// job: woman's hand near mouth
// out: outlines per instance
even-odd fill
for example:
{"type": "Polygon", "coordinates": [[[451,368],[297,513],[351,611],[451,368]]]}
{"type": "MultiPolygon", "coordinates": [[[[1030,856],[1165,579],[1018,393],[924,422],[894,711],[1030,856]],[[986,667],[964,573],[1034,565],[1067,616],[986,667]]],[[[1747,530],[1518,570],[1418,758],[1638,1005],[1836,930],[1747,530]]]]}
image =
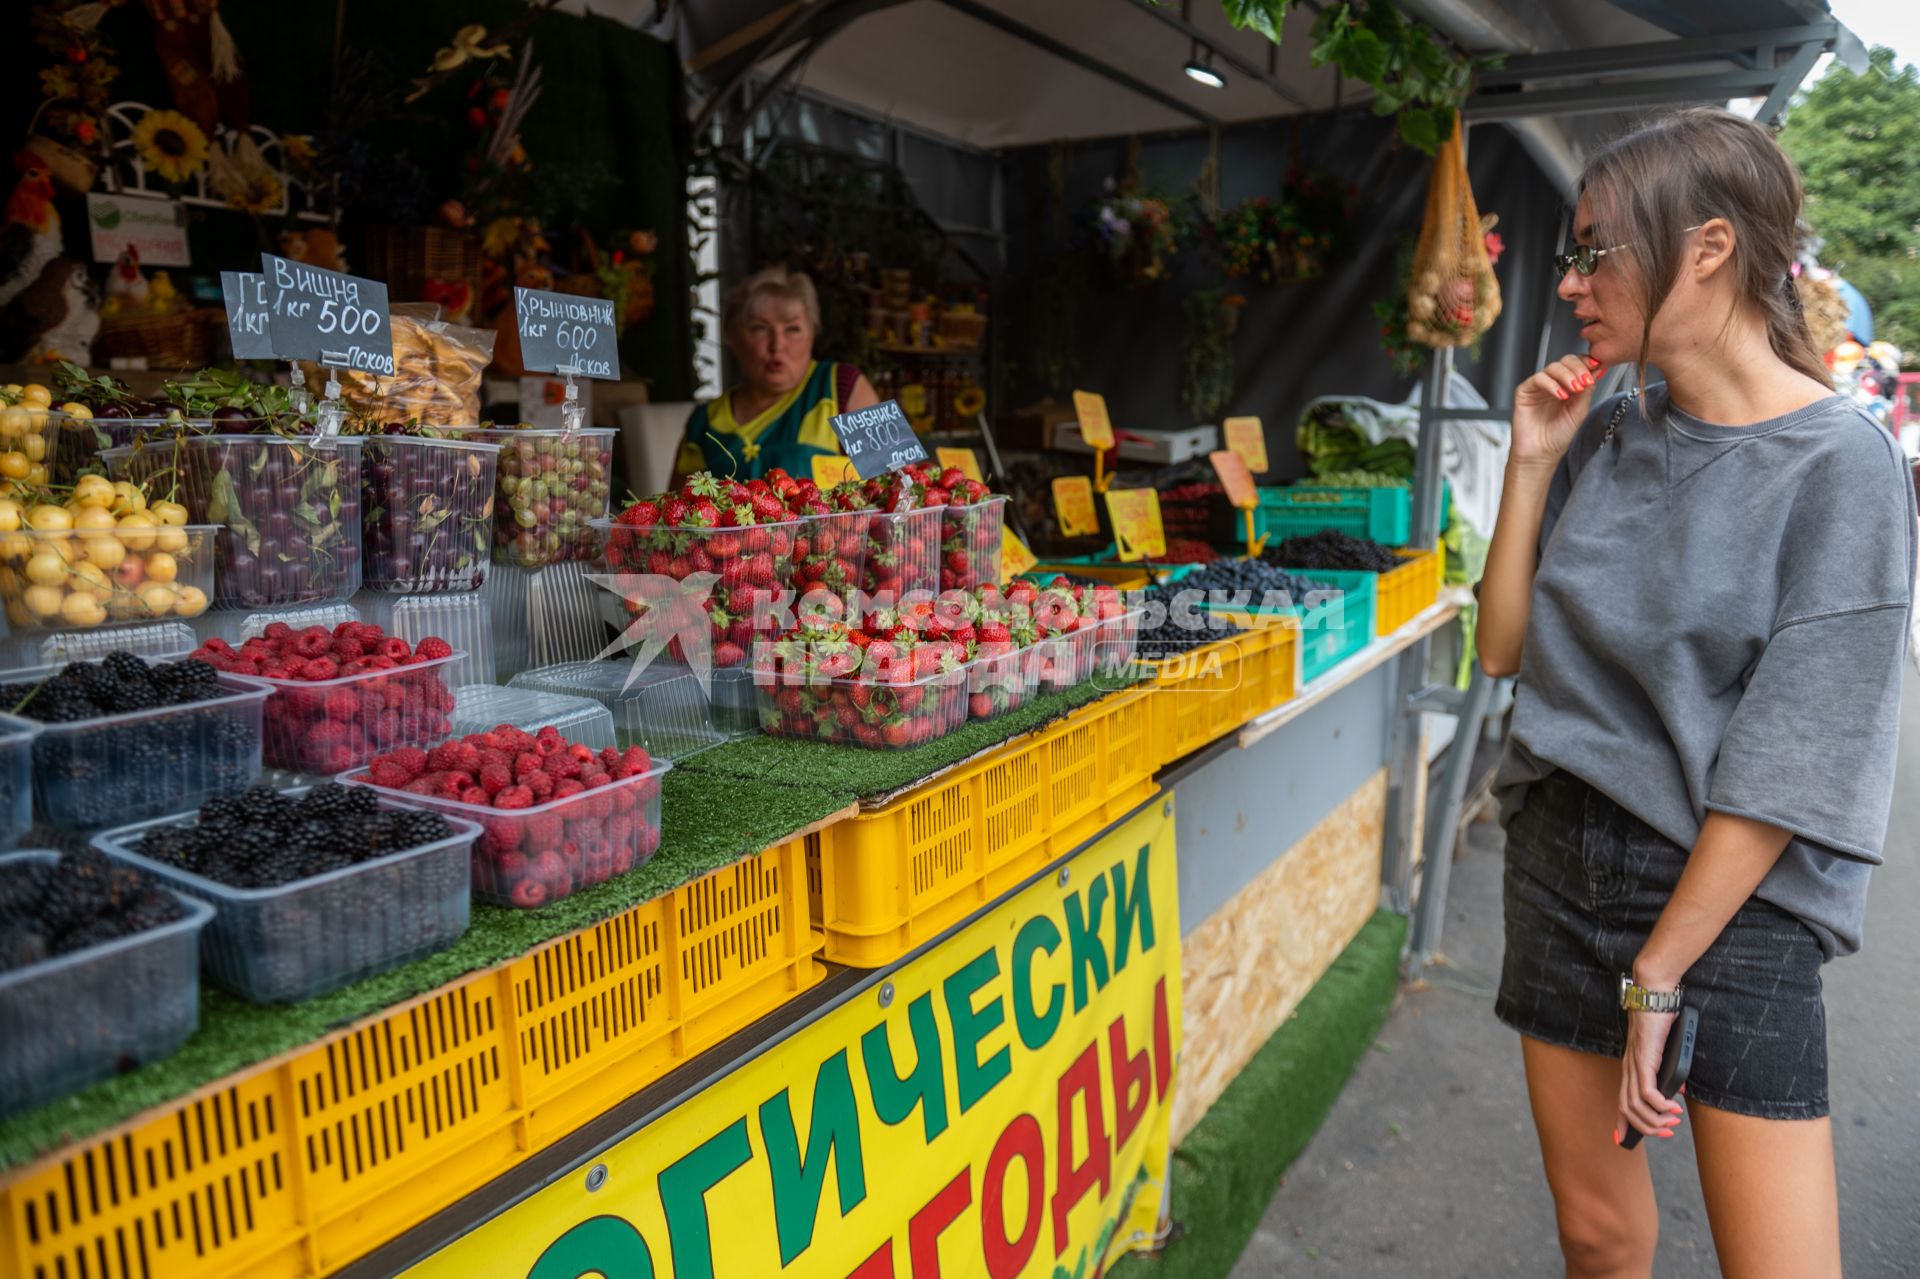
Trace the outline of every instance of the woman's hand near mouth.
{"type": "Polygon", "coordinates": [[[1565,453],[1589,411],[1592,389],[1603,366],[1591,356],[1568,355],[1553,362],[1519,385],[1515,394],[1510,460],[1516,465],[1551,469],[1565,453]]]}

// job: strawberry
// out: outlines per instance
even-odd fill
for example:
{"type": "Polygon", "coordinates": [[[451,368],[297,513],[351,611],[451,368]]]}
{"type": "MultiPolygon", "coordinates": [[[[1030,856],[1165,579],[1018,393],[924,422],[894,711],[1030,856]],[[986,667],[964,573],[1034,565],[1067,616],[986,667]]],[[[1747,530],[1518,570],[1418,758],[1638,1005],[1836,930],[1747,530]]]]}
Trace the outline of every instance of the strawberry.
{"type": "Polygon", "coordinates": [[[969,697],[969,713],[972,718],[983,719],[990,717],[994,712],[993,699],[988,693],[982,692],[973,694],[969,697]]]}
{"type": "Polygon", "coordinates": [[[661,518],[664,523],[671,526],[680,527],[687,525],[691,511],[691,503],[680,497],[669,497],[661,507],[661,518]]]}
{"type": "Polygon", "coordinates": [[[617,523],[637,527],[649,527],[658,523],[662,515],[659,504],[651,500],[642,500],[629,505],[617,519],[617,523]]]}
{"type": "Polygon", "coordinates": [[[940,486],[951,490],[967,482],[967,478],[962,471],[955,467],[949,467],[940,473],[938,480],[940,486]]]}
{"type": "Polygon", "coordinates": [[[881,731],[881,738],[888,747],[904,747],[912,743],[912,731],[910,722],[906,720],[899,720],[886,724],[881,731]]]}
{"type": "Polygon", "coordinates": [[[782,522],[789,514],[780,499],[769,493],[755,496],[752,501],[751,508],[755,517],[762,523],[782,522]]]}
{"type": "Polygon", "coordinates": [[[527,877],[519,880],[513,884],[510,893],[511,904],[518,908],[529,909],[538,908],[548,901],[548,890],[546,884],[537,878],[527,877]]]}
{"type": "Polygon", "coordinates": [[[742,665],[746,659],[746,653],[740,645],[725,640],[714,646],[712,660],[715,667],[730,668],[742,665]]]}

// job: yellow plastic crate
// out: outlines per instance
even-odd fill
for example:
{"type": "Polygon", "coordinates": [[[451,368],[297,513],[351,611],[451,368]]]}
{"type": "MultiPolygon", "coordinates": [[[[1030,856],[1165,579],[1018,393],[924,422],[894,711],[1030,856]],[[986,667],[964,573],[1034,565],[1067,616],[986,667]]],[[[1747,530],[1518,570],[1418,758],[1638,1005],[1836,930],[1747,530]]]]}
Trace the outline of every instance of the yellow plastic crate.
{"type": "Polygon", "coordinates": [[[1376,635],[1387,636],[1435,603],[1441,588],[1444,568],[1441,548],[1421,550],[1401,548],[1394,552],[1406,561],[1401,567],[1380,575],[1377,586],[1376,607],[1376,635]]]}
{"type": "Polygon", "coordinates": [[[891,803],[833,824],[808,840],[809,882],[818,884],[813,916],[825,933],[825,958],[860,969],[883,966],[957,922],[1134,808],[1154,793],[1149,745],[1149,695],[1136,688],[1101,699],[1028,737],[1019,738],[891,803]]]}
{"type": "Polygon", "coordinates": [[[803,841],[793,839],[495,969],[479,972],[291,1055],[241,1073],[118,1130],[0,1178],[0,1279],[208,1279],[313,1276],[335,1271],[486,1183],[649,1084],[673,1067],[821,980],[820,937],[806,926],[803,841]]]}
{"type": "Polygon", "coordinates": [[[1296,687],[1298,630],[1283,625],[1252,629],[1164,661],[1144,663],[1156,671],[1150,694],[1150,752],[1157,769],[1231,732],[1260,715],[1292,699],[1296,687]]]}

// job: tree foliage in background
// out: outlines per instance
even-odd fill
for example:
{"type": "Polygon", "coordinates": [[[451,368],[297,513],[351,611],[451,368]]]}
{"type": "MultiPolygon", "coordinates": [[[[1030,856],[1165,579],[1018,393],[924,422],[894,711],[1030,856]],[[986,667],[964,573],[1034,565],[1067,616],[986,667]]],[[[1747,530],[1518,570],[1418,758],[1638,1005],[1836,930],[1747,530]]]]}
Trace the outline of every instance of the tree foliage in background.
{"type": "Polygon", "coordinates": [[[1806,218],[1823,242],[1819,259],[1854,284],[1873,307],[1877,334],[1908,352],[1910,366],[1920,354],[1920,73],[1911,65],[1897,68],[1894,50],[1876,45],[1865,73],[1856,74],[1837,63],[1794,101],[1779,139],[1803,173],[1806,192],[1806,218]]]}

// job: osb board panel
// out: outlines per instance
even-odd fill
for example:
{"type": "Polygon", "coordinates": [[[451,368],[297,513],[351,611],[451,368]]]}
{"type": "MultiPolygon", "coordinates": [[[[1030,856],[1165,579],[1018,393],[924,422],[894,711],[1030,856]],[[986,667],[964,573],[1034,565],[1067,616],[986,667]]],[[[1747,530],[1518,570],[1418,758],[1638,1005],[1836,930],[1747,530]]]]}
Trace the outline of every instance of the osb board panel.
{"type": "Polygon", "coordinates": [[[1416,757],[1417,763],[1412,814],[1411,844],[1412,866],[1417,869],[1424,861],[1424,827],[1427,810],[1428,786],[1430,778],[1427,749],[1427,736],[1423,728],[1418,734],[1419,739],[1416,757]]]}
{"type": "Polygon", "coordinates": [[[1386,774],[1384,768],[1182,942],[1183,1046],[1173,1116],[1174,1140],[1182,1139],[1359,931],[1379,905],[1386,774]]]}

